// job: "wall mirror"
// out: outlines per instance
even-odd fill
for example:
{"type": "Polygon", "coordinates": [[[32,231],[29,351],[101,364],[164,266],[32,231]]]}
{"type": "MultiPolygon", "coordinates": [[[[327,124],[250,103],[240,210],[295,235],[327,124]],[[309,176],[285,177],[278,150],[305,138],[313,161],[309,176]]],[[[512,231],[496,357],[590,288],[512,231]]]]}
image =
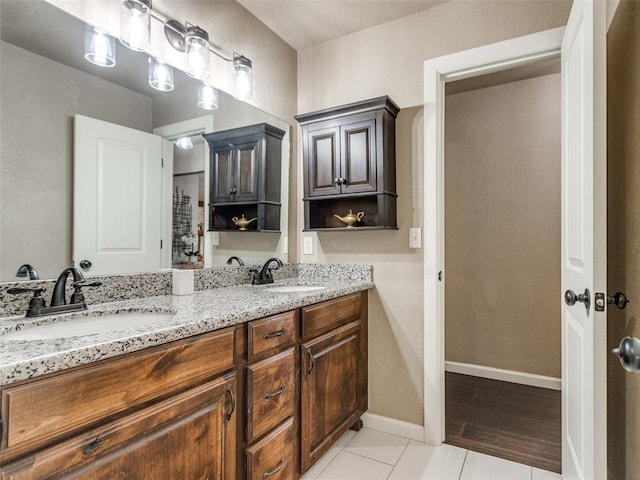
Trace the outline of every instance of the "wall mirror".
{"type": "MultiPolygon", "coordinates": [[[[281,257],[287,237],[288,179],[291,127],[284,121],[219,91],[218,109],[209,111],[197,107],[198,82],[177,69],[174,75],[174,91],[160,92],[148,86],[148,55],[127,50],[116,40],[116,67],[100,68],[83,59],[85,23],[43,0],[1,0],[0,105],[0,282],[26,280],[16,276],[18,268],[25,263],[33,265],[42,279],[54,278],[73,261],[74,231],[81,231],[84,226],[75,220],[74,205],[82,205],[86,198],[74,198],[74,182],[84,182],[84,178],[74,175],[74,116],[80,115],[144,132],[155,133],[169,141],[174,152],[169,184],[165,185],[176,198],[176,204],[191,206],[174,213],[169,206],[162,214],[163,230],[171,232],[178,220],[184,223],[194,236],[192,249],[168,239],[172,251],[168,265],[159,264],[144,270],[153,271],[172,266],[180,268],[187,262],[199,263],[195,266],[222,266],[230,255],[236,255],[247,261],[260,262],[271,256],[281,257]],[[208,176],[208,147],[201,137],[202,133],[229,129],[267,122],[285,131],[282,148],[282,172],[280,233],[208,232],[205,217],[208,176]],[[191,137],[193,149],[181,150],[173,146],[179,137],[191,137]],[[200,256],[189,254],[199,250],[200,256]]],[[[124,273],[115,262],[106,262],[99,272],[84,270],[87,275],[99,273],[124,273]]]]}

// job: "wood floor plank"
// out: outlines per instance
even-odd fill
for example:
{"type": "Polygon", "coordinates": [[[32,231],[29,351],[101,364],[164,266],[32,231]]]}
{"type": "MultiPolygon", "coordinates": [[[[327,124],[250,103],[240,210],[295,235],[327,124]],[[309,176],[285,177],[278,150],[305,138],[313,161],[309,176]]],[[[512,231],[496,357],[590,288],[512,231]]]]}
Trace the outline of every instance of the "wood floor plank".
{"type": "Polygon", "coordinates": [[[527,386],[447,372],[446,377],[446,443],[559,473],[561,468],[561,395],[559,391],[527,386]]]}

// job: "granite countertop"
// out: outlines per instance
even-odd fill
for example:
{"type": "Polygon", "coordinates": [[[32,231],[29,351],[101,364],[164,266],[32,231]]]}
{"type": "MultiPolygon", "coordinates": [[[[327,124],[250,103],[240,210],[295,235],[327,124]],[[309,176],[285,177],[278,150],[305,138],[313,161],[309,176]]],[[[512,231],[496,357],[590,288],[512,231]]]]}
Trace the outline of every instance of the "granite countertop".
{"type": "Polygon", "coordinates": [[[183,296],[166,295],[98,304],[83,312],[29,319],[22,316],[0,318],[0,385],[7,384],[143,349],[304,306],[375,287],[372,282],[363,280],[308,282],[304,284],[323,286],[321,290],[288,293],[274,292],[270,287],[281,285],[302,284],[294,278],[268,285],[240,285],[206,290],[183,296]],[[135,327],[91,335],[33,340],[3,340],[3,334],[40,324],[67,320],[81,316],[92,315],[96,316],[124,312],[164,312],[170,315],[144,327],[135,327]]]}

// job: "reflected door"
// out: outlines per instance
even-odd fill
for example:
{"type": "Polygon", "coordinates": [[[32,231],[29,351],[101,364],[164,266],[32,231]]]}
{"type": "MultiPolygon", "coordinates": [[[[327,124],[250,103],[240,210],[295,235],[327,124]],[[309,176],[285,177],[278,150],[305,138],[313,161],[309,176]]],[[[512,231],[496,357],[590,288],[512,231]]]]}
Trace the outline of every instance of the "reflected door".
{"type": "Polygon", "coordinates": [[[161,266],[162,212],[162,138],[158,136],[76,114],[74,136],[74,196],[73,261],[76,266],[91,264],[83,270],[93,275],[111,273],[132,273],[158,270],[161,266]]]}

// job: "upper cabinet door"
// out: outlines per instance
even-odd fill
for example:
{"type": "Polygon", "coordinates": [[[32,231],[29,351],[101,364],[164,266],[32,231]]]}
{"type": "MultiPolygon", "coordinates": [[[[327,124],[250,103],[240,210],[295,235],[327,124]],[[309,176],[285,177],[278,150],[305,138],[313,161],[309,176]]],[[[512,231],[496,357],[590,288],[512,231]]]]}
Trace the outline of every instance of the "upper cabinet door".
{"type": "Polygon", "coordinates": [[[235,149],[232,145],[226,145],[215,148],[211,155],[211,191],[210,193],[212,202],[228,202],[233,201],[233,195],[234,181],[233,168],[235,149]]]}
{"type": "Polygon", "coordinates": [[[259,172],[257,160],[260,155],[260,142],[258,137],[244,143],[236,145],[234,155],[234,199],[237,201],[258,201],[259,172]]]}
{"type": "Polygon", "coordinates": [[[316,130],[310,131],[307,138],[308,158],[306,179],[308,183],[308,196],[314,196],[332,195],[341,193],[340,184],[340,127],[330,127],[316,130]]]}
{"type": "Polygon", "coordinates": [[[375,119],[372,114],[371,119],[342,126],[340,130],[341,142],[341,166],[339,180],[342,193],[350,193],[371,192],[377,190],[376,173],[376,130],[375,119]]]}

